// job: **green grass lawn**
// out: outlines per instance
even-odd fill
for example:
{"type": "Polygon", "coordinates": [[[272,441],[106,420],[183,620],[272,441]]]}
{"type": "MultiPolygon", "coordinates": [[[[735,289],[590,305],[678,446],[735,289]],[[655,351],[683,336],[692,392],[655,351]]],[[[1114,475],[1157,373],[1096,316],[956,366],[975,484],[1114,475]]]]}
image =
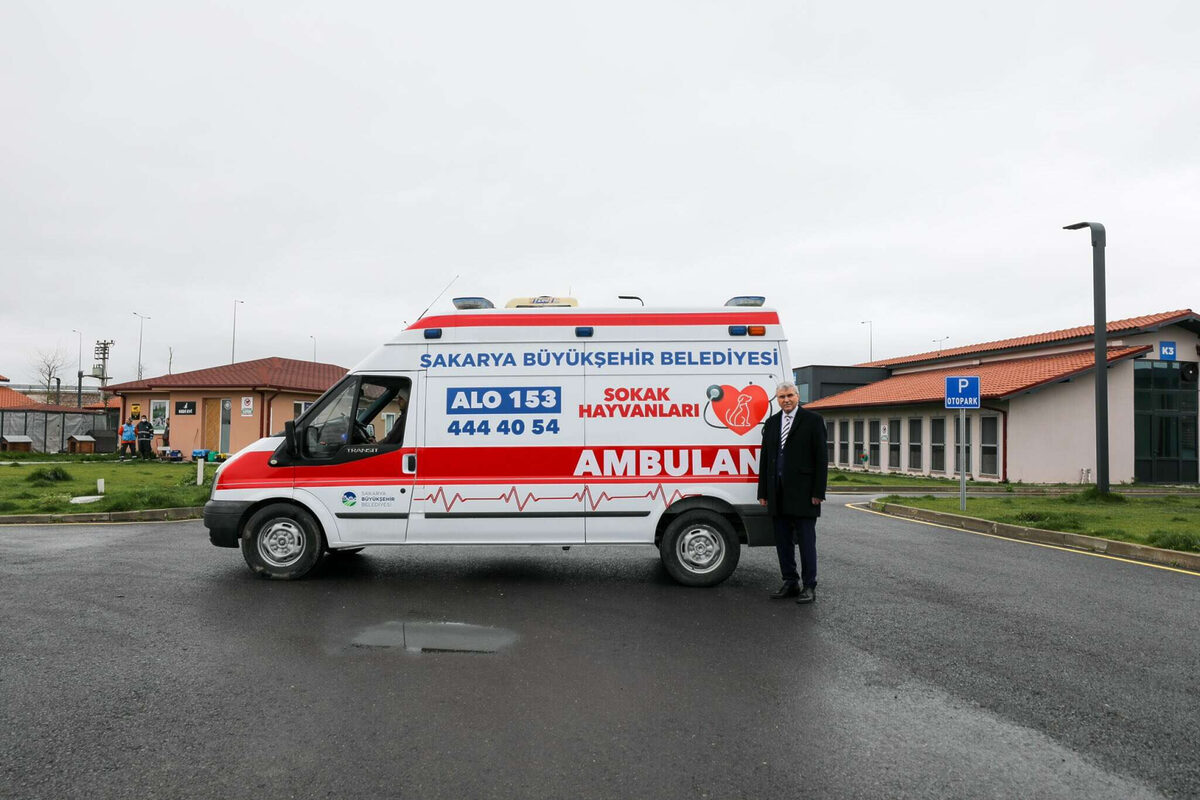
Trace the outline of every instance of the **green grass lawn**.
{"type": "Polygon", "coordinates": [[[1200,552],[1200,495],[1174,495],[1147,497],[1116,495],[1117,501],[1098,499],[1093,491],[1055,497],[1019,497],[967,498],[965,512],[960,511],[958,497],[937,498],[890,495],[883,502],[965,515],[1008,524],[1083,534],[1177,550],[1200,552]]]}
{"type": "Polygon", "coordinates": [[[216,465],[206,465],[206,486],[195,486],[196,468],[194,464],[149,462],[94,462],[78,460],[51,464],[16,463],[0,467],[0,515],[99,512],[201,506],[208,500],[216,465]],[[104,500],[86,504],[72,504],[69,499],[74,496],[95,495],[99,477],[106,481],[104,500]]]}

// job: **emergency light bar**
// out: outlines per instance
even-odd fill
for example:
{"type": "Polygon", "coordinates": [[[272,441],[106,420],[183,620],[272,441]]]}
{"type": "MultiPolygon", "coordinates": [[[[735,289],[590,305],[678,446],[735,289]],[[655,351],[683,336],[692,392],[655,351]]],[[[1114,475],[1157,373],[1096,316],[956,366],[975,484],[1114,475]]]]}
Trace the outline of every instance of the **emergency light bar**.
{"type": "Polygon", "coordinates": [[[483,297],[474,296],[470,297],[458,297],[452,299],[452,303],[457,310],[468,310],[489,309],[494,308],[493,302],[483,297]]]}
{"type": "Polygon", "coordinates": [[[727,307],[760,307],[764,305],[765,301],[765,296],[735,296],[727,301],[724,305],[727,307]]]}
{"type": "Polygon", "coordinates": [[[534,308],[557,307],[575,307],[579,305],[577,299],[569,297],[544,296],[540,296],[523,298],[516,298],[511,300],[506,304],[505,308],[534,308]]]}

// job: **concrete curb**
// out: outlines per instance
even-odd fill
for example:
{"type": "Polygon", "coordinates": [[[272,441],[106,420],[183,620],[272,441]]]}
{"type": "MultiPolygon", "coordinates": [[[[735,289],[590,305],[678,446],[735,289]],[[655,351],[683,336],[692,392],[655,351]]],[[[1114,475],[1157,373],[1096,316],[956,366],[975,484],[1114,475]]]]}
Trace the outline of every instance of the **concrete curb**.
{"type": "Polygon", "coordinates": [[[203,507],[182,507],[176,508],[115,512],[97,512],[73,514],[53,514],[0,516],[0,525],[83,523],[167,521],[198,519],[203,517],[203,507]]]}
{"type": "Polygon", "coordinates": [[[871,501],[869,505],[874,510],[893,516],[940,524],[949,527],[1034,543],[1054,545],[1200,572],[1200,553],[1177,551],[1085,535],[1012,525],[988,520],[876,501],[871,501]]]}

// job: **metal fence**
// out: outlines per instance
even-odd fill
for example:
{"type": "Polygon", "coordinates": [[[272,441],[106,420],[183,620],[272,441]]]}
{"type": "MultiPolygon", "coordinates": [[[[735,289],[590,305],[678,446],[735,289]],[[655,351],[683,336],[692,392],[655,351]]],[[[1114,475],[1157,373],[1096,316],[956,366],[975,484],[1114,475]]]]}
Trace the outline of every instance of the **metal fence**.
{"type": "Polygon", "coordinates": [[[73,435],[82,435],[94,430],[110,430],[110,420],[105,413],[89,413],[31,410],[0,410],[0,435],[27,435],[33,440],[32,449],[38,452],[54,453],[66,451],[69,437],[73,435]]]}

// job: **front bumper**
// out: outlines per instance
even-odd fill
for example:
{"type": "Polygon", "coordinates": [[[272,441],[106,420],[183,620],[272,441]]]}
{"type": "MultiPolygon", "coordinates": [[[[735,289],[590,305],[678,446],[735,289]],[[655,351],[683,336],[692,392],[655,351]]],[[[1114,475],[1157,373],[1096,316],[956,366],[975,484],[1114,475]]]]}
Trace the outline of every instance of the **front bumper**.
{"type": "Polygon", "coordinates": [[[249,501],[225,501],[209,500],[204,507],[203,522],[208,529],[211,543],[215,546],[233,548],[238,547],[242,520],[246,512],[253,503],[249,501]]]}

